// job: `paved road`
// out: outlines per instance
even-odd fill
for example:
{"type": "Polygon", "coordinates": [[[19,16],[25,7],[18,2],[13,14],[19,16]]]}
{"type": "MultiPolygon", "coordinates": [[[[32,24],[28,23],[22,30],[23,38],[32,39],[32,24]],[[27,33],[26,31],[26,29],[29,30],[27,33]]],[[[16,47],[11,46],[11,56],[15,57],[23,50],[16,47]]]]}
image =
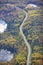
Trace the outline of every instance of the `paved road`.
{"type": "Polygon", "coordinates": [[[28,49],[28,53],[27,60],[27,65],[30,65],[30,61],[31,63],[30,59],[31,49],[29,44],[23,32],[22,28],[24,24],[27,19],[28,15],[26,11],[22,9],[23,11],[26,15],[26,16],[23,21],[20,27],[20,29],[21,35],[22,35],[25,42],[28,49]]]}

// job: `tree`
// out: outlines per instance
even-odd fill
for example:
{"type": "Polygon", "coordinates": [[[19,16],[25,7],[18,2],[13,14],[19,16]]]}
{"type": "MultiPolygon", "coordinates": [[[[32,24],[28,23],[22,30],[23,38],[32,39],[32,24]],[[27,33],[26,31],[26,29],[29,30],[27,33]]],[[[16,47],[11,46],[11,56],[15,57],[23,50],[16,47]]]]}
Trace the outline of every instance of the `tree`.
{"type": "Polygon", "coordinates": [[[34,46],[34,49],[37,53],[40,49],[40,47],[38,46],[34,46]]]}

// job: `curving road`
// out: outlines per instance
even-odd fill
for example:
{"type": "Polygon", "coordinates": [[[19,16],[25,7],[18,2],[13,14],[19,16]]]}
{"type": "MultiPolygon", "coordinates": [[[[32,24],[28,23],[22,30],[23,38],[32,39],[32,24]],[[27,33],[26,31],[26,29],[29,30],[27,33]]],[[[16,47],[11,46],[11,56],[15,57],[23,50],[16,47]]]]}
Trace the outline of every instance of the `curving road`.
{"type": "Polygon", "coordinates": [[[27,19],[28,15],[26,11],[22,9],[23,11],[26,15],[26,16],[23,21],[20,27],[20,31],[26,44],[28,51],[27,61],[27,65],[30,65],[30,61],[31,49],[29,44],[23,32],[22,28],[24,24],[27,19]]]}

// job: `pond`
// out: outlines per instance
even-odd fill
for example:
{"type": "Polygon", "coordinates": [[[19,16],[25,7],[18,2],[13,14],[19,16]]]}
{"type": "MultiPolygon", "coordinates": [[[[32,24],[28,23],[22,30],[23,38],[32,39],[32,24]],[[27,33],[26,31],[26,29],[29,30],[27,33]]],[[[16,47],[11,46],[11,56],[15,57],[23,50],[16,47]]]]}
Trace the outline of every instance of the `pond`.
{"type": "Polygon", "coordinates": [[[7,24],[4,20],[0,20],[0,33],[2,33],[6,30],[7,26],[7,24]]]}
{"type": "Polygon", "coordinates": [[[4,44],[6,45],[2,44],[0,44],[0,62],[9,62],[13,59],[16,52],[17,52],[17,48],[15,48],[11,45],[7,44],[8,45],[4,44]]]}
{"type": "Polygon", "coordinates": [[[1,49],[0,52],[0,62],[7,62],[11,61],[11,60],[13,57],[13,53],[11,53],[11,52],[7,50],[1,49]]]}

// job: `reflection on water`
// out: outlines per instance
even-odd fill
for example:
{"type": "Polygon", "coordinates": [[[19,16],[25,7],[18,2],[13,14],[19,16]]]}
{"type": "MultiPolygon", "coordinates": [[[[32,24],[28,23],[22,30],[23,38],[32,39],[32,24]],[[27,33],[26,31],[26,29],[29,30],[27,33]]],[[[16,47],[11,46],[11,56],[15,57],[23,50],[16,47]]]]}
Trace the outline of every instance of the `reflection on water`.
{"type": "Polygon", "coordinates": [[[11,61],[13,57],[13,53],[12,53],[9,51],[2,49],[0,49],[0,62],[6,62],[11,61]]]}

